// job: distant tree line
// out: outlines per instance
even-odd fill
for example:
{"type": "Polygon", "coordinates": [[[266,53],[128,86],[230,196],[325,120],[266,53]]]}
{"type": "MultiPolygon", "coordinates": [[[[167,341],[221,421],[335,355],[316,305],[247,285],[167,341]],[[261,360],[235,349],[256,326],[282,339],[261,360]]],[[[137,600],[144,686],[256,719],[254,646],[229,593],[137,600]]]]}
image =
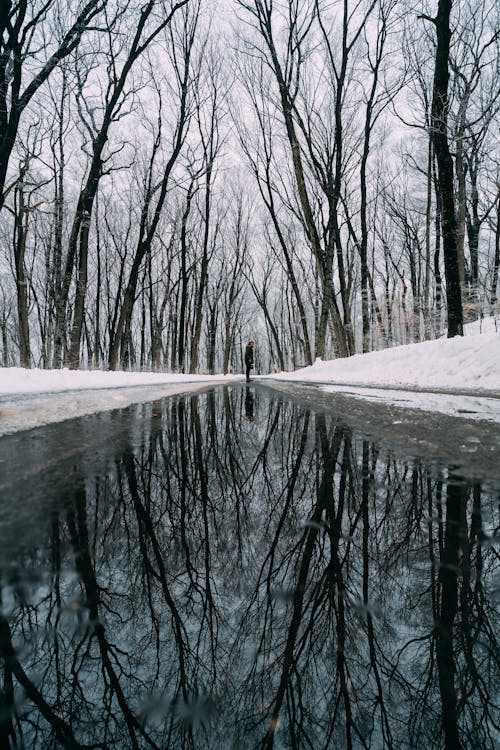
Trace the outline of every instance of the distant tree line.
{"type": "Polygon", "coordinates": [[[245,339],[257,340],[257,368],[265,371],[311,364],[316,357],[329,358],[462,332],[464,321],[498,313],[500,188],[498,144],[498,6],[491,0],[481,3],[445,0],[437,2],[272,0],[146,0],[69,0],[5,1],[0,6],[0,354],[2,366],[173,370],[180,372],[227,372],[241,369],[245,339]]]}

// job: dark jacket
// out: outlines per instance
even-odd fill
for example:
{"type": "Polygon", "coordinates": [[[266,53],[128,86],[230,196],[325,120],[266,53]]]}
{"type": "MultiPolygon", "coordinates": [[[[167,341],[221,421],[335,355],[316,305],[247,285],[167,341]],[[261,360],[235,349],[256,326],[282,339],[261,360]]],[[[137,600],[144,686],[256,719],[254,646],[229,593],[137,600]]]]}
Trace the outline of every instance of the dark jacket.
{"type": "Polygon", "coordinates": [[[246,366],[247,365],[252,365],[254,361],[253,347],[247,345],[245,349],[245,353],[244,358],[246,366]]]}

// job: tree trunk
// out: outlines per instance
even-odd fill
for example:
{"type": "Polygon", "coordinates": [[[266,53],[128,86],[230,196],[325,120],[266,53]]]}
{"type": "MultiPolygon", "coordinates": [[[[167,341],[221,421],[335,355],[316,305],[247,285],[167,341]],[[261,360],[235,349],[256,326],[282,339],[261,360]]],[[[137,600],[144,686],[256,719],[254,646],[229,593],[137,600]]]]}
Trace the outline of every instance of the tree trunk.
{"type": "Polygon", "coordinates": [[[224,332],[223,368],[223,374],[227,376],[229,369],[230,354],[232,338],[232,327],[233,309],[234,301],[236,296],[235,292],[236,286],[236,270],[238,267],[238,258],[236,258],[235,265],[232,277],[227,300],[225,307],[224,332]]]}
{"type": "Polygon", "coordinates": [[[180,243],[181,247],[181,293],[179,317],[178,340],[177,349],[178,363],[178,368],[180,372],[185,372],[185,363],[186,353],[185,354],[186,342],[187,294],[188,288],[187,255],[187,243],[186,239],[187,233],[187,222],[190,211],[194,188],[194,183],[192,182],[188,190],[186,201],[186,207],[182,218],[180,243]]]}
{"type": "Polygon", "coordinates": [[[84,210],[83,217],[81,222],[80,233],[79,263],[78,265],[76,291],[69,357],[69,365],[70,369],[78,369],[80,365],[80,346],[82,335],[84,316],[84,307],[87,287],[88,269],[88,243],[92,205],[90,205],[90,212],[88,209],[84,210]]]}
{"type": "Polygon", "coordinates": [[[455,158],[457,182],[457,254],[459,277],[462,290],[464,290],[466,281],[465,266],[465,251],[464,253],[465,241],[466,211],[466,178],[463,148],[463,132],[457,138],[456,154],[455,158]]]}
{"type": "Polygon", "coordinates": [[[437,40],[432,107],[431,114],[431,131],[438,168],[438,187],[440,196],[443,244],[448,313],[448,338],[463,334],[463,314],[458,257],[457,228],[454,197],[454,177],[453,162],[449,148],[447,128],[449,71],[448,67],[450,39],[451,34],[449,25],[452,0],[439,0],[438,11],[435,21],[437,40]]]}
{"type": "Polygon", "coordinates": [[[479,275],[479,235],[481,224],[481,220],[479,216],[479,198],[477,182],[477,162],[473,154],[469,168],[469,174],[471,190],[470,201],[471,212],[467,219],[467,229],[470,260],[470,282],[472,295],[477,298],[479,275]]]}
{"type": "Polygon", "coordinates": [[[494,265],[491,290],[491,304],[494,309],[498,298],[497,295],[497,290],[500,261],[500,190],[497,197],[497,209],[496,226],[495,249],[494,265]]]}
{"type": "Polygon", "coordinates": [[[218,296],[217,294],[210,305],[209,303],[209,314],[207,330],[207,366],[209,374],[213,375],[215,371],[216,339],[218,312],[217,301],[218,303],[218,296]]]}
{"type": "Polygon", "coordinates": [[[7,317],[2,317],[0,325],[1,330],[2,344],[2,364],[5,368],[9,366],[8,344],[7,327],[7,317]]]}
{"type": "Polygon", "coordinates": [[[430,338],[430,322],[431,318],[430,307],[430,268],[431,262],[430,258],[431,252],[431,222],[432,200],[432,143],[429,137],[428,149],[427,170],[426,214],[425,215],[425,260],[424,281],[423,304],[424,326],[424,337],[426,340],[430,338]]]}
{"type": "Polygon", "coordinates": [[[27,292],[27,282],[25,270],[25,255],[28,226],[28,212],[24,202],[24,176],[28,167],[24,164],[21,169],[20,182],[16,192],[19,202],[16,218],[15,231],[15,243],[14,248],[17,303],[19,338],[20,366],[24,368],[31,368],[31,358],[29,324],[27,292]]]}
{"type": "Polygon", "coordinates": [[[196,302],[195,311],[194,328],[191,346],[190,369],[190,374],[194,374],[198,368],[199,362],[199,352],[203,315],[203,307],[204,299],[208,278],[208,252],[210,229],[211,205],[211,179],[213,164],[210,162],[207,167],[205,183],[204,227],[202,258],[200,272],[200,277],[196,302]]]}

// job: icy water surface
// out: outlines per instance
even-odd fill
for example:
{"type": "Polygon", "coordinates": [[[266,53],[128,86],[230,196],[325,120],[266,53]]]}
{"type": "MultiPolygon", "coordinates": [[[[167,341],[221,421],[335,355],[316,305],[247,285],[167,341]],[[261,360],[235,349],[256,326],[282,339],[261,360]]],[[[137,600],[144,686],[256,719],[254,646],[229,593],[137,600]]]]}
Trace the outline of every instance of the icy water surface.
{"type": "Polygon", "coordinates": [[[364,439],[332,414],[318,412],[254,386],[237,386],[55,425],[2,440],[1,473],[0,748],[194,748],[198,749],[295,748],[494,748],[498,741],[498,554],[493,544],[499,521],[499,491],[455,476],[453,467],[394,454],[382,444],[364,439]]]}

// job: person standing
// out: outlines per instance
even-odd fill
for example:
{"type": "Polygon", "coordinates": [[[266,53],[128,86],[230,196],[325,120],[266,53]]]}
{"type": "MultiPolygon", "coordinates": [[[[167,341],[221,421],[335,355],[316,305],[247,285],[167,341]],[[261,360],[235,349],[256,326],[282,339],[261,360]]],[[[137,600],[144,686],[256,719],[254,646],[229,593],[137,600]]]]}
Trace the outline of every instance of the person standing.
{"type": "Polygon", "coordinates": [[[250,371],[253,366],[254,360],[254,343],[251,339],[246,346],[244,358],[246,370],[246,381],[248,382],[250,379],[250,371]]]}

